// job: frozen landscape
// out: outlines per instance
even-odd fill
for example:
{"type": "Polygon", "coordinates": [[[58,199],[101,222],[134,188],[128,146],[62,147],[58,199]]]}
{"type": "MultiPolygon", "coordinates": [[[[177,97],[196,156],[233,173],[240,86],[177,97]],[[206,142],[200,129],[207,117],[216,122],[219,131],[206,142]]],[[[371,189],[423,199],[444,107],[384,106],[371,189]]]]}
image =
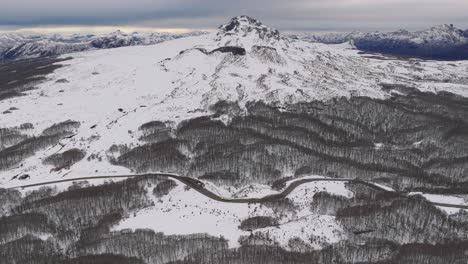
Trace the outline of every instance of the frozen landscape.
{"type": "MultiPolygon", "coordinates": [[[[468,61],[453,57],[427,57],[393,50],[366,49],[360,46],[372,39],[389,41],[395,46],[411,42],[447,49],[437,44],[455,45],[457,49],[468,43],[466,32],[448,25],[415,32],[337,34],[330,36],[286,35],[248,16],[237,16],[213,32],[178,35],[148,35],[116,33],[107,38],[75,36],[76,40],[39,40],[5,51],[13,60],[0,66],[0,263],[383,263],[466,263],[468,223],[468,61]],[[30,47],[41,44],[43,52],[30,47]]],[[[17,35],[4,35],[0,47],[20,42],[17,35]]]]}

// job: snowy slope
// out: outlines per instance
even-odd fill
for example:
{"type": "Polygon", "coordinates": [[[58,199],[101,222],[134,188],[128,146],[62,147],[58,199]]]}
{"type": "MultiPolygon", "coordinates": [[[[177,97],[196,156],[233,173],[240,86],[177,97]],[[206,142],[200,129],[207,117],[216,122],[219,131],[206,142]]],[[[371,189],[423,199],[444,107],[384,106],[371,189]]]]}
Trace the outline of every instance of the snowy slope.
{"type": "Polygon", "coordinates": [[[276,105],[314,100],[326,100],[337,97],[362,96],[385,98],[393,91],[383,91],[380,85],[397,84],[432,92],[447,90],[468,97],[468,62],[402,60],[368,57],[361,55],[349,45],[329,45],[296,41],[292,42],[279,36],[276,30],[269,28],[250,18],[238,17],[211,34],[177,39],[155,45],[91,51],[73,54],[74,59],[64,62],[66,66],[47,76],[47,80],[37,85],[38,89],[27,92],[26,96],[0,101],[1,112],[14,107],[18,109],[8,114],[1,114],[1,128],[13,128],[30,121],[35,127],[27,132],[30,136],[39,134],[51,125],[68,120],[77,121],[81,124],[72,137],[64,139],[54,147],[44,149],[18,166],[0,172],[0,184],[18,185],[18,179],[10,180],[15,176],[26,174],[31,175],[29,181],[41,181],[64,177],[83,176],[99,174],[126,173],[127,169],[110,165],[106,153],[113,144],[140,145],[138,127],[149,121],[168,121],[174,125],[185,119],[210,113],[209,107],[220,100],[237,101],[241,106],[250,101],[262,100],[276,105]],[[68,169],[51,171],[52,167],[41,163],[47,156],[73,148],[86,149],[87,157],[68,169]]]}

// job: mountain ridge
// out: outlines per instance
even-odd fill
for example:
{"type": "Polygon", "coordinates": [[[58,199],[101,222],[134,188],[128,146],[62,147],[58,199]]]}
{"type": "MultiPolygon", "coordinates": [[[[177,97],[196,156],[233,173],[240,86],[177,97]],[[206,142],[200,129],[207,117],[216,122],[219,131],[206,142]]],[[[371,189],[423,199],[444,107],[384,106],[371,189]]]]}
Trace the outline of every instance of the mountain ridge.
{"type": "Polygon", "coordinates": [[[14,61],[14,60],[35,58],[47,56],[53,56],[96,49],[116,48],[120,47],[140,45],[150,45],[160,43],[166,41],[184,37],[201,35],[207,33],[203,31],[178,34],[168,33],[125,33],[118,30],[107,34],[100,35],[90,34],[74,34],[69,36],[57,34],[17,33],[10,33],[0,34],[0,61],[14,61]]]}
{"type": "MultiPolygon", "coordinates": [[[[405,29],[389,32],[382,32],[378,31],[365,33],[358,31],[338,33],[326,33],[322,34],[310,33],[288,34],[282,36],[279,31],[263,24],[259,21],[246,15],[233,17],[229,22],[218,27],[217,38],[218,46],[242,46],[250,50],[252,46],[271,46],[281,42],[287,43],[291,39],[300,39],[305,41],[329,44],[338,44],[350,42],[358,49],[369,52],[377,52],[389,54],[432,59],[451,60],[468,59],[468,29],[464,31],[457,28],[452,24],[441,24],[425,30],[412,32],[405,29]],[[250,40],[238,37],[243,35],[252,36],[250,40]],[[256,34],[248,34],[252,32],[256,34]]],[[[118,30],[107,34],[102,35],[86,34],[76,34],[69,36],[63,36],[58,34],[6,33],[0,34],[0,61],[7,61],[58,55],[95,49],[102,49],[138,45],[150,45],[173,39],[195,35],[206,34],[206,32],[194,32],[181,34],[159,33],[125,33],[118,30]]]]}
{"type": "Polygon", "coordinates": [[[367,33],[356,31],[350,33],[308,34],[291,35],[292,38],[304,40],[305,41],[329,44],[338,44],[352,41],[356,48],[364,51],[385,53],[386,54],[425,58],[429,59],[452,60],[464,60],[468,59],[468,30],[464,31],[455,27],[453,24],[441,24],[425,30],[411,32],[405,29],[401,29],[393,32],[383,32],[377,31],[367,33]]]}
{"type": "Polygon", "coordinates": [[[216,41],[222,46],[234,45],[235,46],[241,46],[250,50],[253,45],[260,45],[265,46],[274,45],[281,41],[285,41],[285,39],[281,37],[279,31],[265,25],[261,22],[255,19],[245,15],[232,18],[228,23],[219,26],[218,31],[216,34],[216,41]]]}

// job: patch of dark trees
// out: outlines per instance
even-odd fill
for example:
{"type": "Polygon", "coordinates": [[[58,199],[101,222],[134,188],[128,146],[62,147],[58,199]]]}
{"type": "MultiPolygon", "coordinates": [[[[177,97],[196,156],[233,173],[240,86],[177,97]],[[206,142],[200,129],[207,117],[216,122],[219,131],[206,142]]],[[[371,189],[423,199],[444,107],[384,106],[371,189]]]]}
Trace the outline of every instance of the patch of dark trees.
{"type": "Polygon", "coordinates": [[[468,136],[468,99],[447,92],[433,93],[424,93],[411,88],[386,85],[383,89],[401,92],[385,100],[363,97],[339,98],[324,102],[315,101],[290,105],[280,108],[260,102],[253,102],[247,105],[247,113],[233,116],[232,121],[227,125],[216,119],[220,115],[238,111],[237,103],[221,102],[211,108],[215,114],[184,121],[173,131],[170,139],[146,144],[129,150],[112,162],[130,168],[136,172],[165,171],[195,177],[201,177],[225,184],[260,182],[271,183],[292,172],[298,176],[306,173],[326,176],[380,181],[401,191],[436,190],[440,193],[466,193],[468,189],[468,136]]]}
{"type": "MultiPolygon", "coordinates": [[[[363,193],[363,185],[349,184],[348,188],[358,195],[350,199],[323,193],[317,193],[310,205],[314,212],[335,215],[347,234],[347,238],[339,243],[329,245],[321,249],[286,250],[271,244],[261,243],[261,237],[241,239],[241,248],[229,248],[225,239],[204,234],[180,235],[166,235],[145,229],[112,231],[112,227],[128,215],[153,204],[149,195],[154,195],[152,190],[164,191],[172,186],[167,180],[144,177],[140,177],[98,186],[75,185],[60,193],[48,187],[27,194],[24,198],[15,190],[0,190],[1,203],[10,205],[2,210],[0,221],[0,263],[60,264],[69,263],[105,263],[154,264],[223,263],[403,263],[466,263],[468,259],[466,234],[468,230],[468,214],[462,213],[449,217],[422,199],[408,199],[371,189],[363,193]]],[[[276,219],[265,217],[252,217],[243,221],[241,227],[247,231],[277,225],[276,219]]],[[[285,201],[274,204],[264,204],[275,208],[292,206],[285,201]]],[[[291,245],[301,241],[290,241],[291,245]]]]}
{"type": "Polygon", "coordinates": [[[169,236],[149,230],[125,230],[113,232],[111,227],[133,212],[154,204],[150,198],[153,193],[147,191],[156,186],[167,185],[167,180],[139,177],[117,182],[96,186],[74,185],[66,191],[57,193],[53,188],[44,188],[27,194],[22,198],[18,191],[0,189],[0,195],[3,204],[9,204],[8,208],[4,206],[0,216],[0,263],[35,263],[166,263],[178,260],[195,253],[201,249],[221,250],[227,248],[227,243],[225,239],[204,234],[199,234],[180,236],[169,236]]]}
{"type": "Polygon", "coordinates": [[[33,59],[23,60],[1,64],[0,65],[0,101],[11,98],[24,95],[26,91],[34,89],[36,84],[45,80],[46,80],[45,75],[52,73],[57,69],[65,66],[57,63],[69,60],[71,59],[71,57],[65,58],[46,57],[46,58],[33,59]]]}
{"type": "MultiPolygon", "coordinates": [[[[61,139],[73,136],[74,131],[80,126],[79,122],[69,120],[55,124],[50,127],[45,129],[40,135],[30,137],[22,133],[21,128],[0,128],[0,171],[9,169],[16,166],[21,166],[23,160],[34,155],[38,151],[54,145],[58,144],[61,139]],[[1,147],[3,145],[9,147],[1,147]]],[[[72,150],[71,152],[59,154],[50,157],[44,162],[48,163],[66,166],[66,165],[70,165],[83,155],[83,153],[78,154],[76,150],[72,150]]]]}
{"type": "Polygon", "coordinates": [[[0,128],[0,151],[6,148],[16,144],[22,141],[27,138],[27,136],[23,134],[19,130],[15,129],[7,128],[0,128]]]}
{"type": "Polygon", "coordinates": [[[166,126],[163,122],[157,121],[151,121],[140,126],[138,130],[142,132],[142,136],[139,139],[139,140],[150,143],[154,143],[166,141],[174,137],[174,136],[171,129],[167,127],[166,126]]]}
{"type": "Polygon", "coordinates": [[[172,180],[168,179],[157,184],[155,188],[153,190],[153,194],[157,197],[162,197],[169,194],[170,191],[174,189],[177,185],[177,183],[172,180]]]}
{"type": "Polygon", "coordinates": [[[388,192],[380,192],[361,185],[350,183],[347,187],[357,195],[350,199],[321,192],[316,194],[311,204],[311,208],[314,213],[336,216],[336,220],[343,226],[349,238],[355,241],[370,241],[376,238],[400,244],[409,244],[420,243],[437,244],[452,243],[465,240],[468,229],[467,215],[465,211],[449,216],[443,211],[432,205],[423,198],[418,196],[404,197],[388,192]]]}
{"type": "Polygon", "coordinates": [[[72,165],[81,160],[86,156],[86,152],[82,150],[74,148],[63,152],[64,153],[57,153],[50,156],[45,159],[44,159],[43,163],[45,164],[54,166],[54,170],[69,169],[72,165]]]}
{"type": "Polygon", "coordinates": [[[244,230],[253,230],[267,227],[276,226],[278,225],[278,221],[274,218],[266,216],[254,216],[256,217],[251,217],[246,219],[242,221],[240,227],[239,225],[239,229],[244,230]]]}
{"type": "Polygon", "coordinates": [[[465,248],[468,244],[467,242],[463,242],[433,245],[427,244],[414,244],[398,245],[387,241],[377,240],[363,244],[356,244],[348,242],[339,243],[327,247],[322,250],[318,250],[307,252],[291,252],[275,246],[243,246],[239,248],[225,250],[216,252],[206,251],[197,253],[179,261],[169,262],[172,264],[183,264],[204,263],[208,264],[223,263],[248,264],[253,263],[286,264],[300,264],[319,263],[323,264],[342,263],[368,263],[391,264],[397,263],[402,264],[415,264],[466,263],[468,258],[465,252],[465,248]]]}
{"type": "MultiPolygon", "coordinates": [[[[214,253],[205,251],[187,257],[183,260],[172,262],[177,264],[200,263],[379,263],[383,264],[404,263],[465,263],[468,259],[466,252],[468,225],[466,213],[449,216],[428,203],[423,199],[405,199],[390,193],[385,193],[374,190],[369,191],[350,199],[325,193],[316,194],[311,205],[314,212],[318,214],[324,214],[335,215],[347,234],[347,238],[337,243],[326,246],[320,250],[304,247],[292,246],[299,241],[289,241],[290,246],[299,250],[286,250],[274,245],[268,238],[255,234],[240,240],[241,248],[223,250],[214,253]]],[[[357,194],[366,186],[351,184],[347,187],[357,194]]]]}

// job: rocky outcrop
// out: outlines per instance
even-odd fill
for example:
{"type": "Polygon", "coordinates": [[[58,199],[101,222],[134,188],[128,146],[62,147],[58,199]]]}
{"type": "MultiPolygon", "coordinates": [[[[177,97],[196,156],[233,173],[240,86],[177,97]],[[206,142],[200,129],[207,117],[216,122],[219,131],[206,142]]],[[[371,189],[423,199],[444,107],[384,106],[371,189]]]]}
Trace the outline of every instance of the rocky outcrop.
{"type": "Polygon", "coordinates": [[[239,46],[249,50],[255,45],[271,46],[285,40],[280,35],[279,31],[270,27],[266,26],[257,20],[247,16],[239,16],[231,19],[231,21],[226,24],[220,26],[215,38],[215,41],[219,43],[218,46],[239,46]]]}

